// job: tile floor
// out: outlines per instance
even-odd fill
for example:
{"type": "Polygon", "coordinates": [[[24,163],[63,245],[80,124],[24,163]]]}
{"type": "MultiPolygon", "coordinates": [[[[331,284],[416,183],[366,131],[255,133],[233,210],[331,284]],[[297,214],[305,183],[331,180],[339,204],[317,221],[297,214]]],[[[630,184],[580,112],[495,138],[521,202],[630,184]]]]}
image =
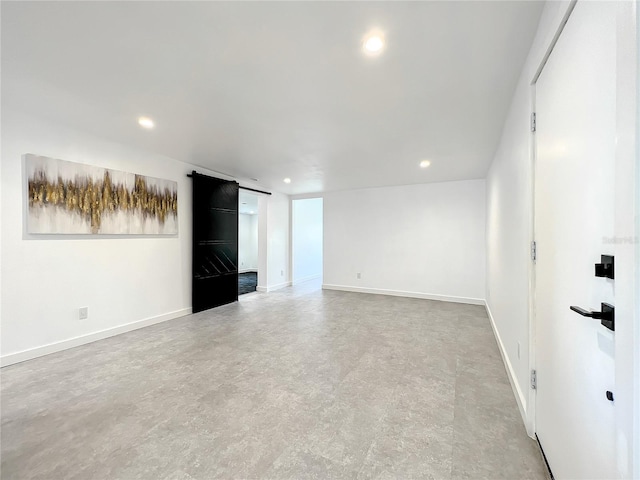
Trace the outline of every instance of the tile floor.
{"type": "Polygon", "coordinates": [[[535,443],[526,435],[484,307],[404,298],[319,290],[313,283],[266,294],[248,294],[236,303],[1,369],[2,391],[1,467],[3,479],[236,479],[368,478],[487,479],[546,479],[546,470],[535,443]]]}

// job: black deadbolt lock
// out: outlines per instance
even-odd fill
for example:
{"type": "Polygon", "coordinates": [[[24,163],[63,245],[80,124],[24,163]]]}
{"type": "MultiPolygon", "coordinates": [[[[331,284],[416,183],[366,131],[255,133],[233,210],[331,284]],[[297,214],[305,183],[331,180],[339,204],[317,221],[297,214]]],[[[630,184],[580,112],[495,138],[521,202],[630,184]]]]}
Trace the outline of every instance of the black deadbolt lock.
{"type": "Polygon", "coordinates": [[[614,279],[614,256],[608,255],[601,255],[601,263],[595,264],[595,276],[600,277],[604,277],[614,279]]]}

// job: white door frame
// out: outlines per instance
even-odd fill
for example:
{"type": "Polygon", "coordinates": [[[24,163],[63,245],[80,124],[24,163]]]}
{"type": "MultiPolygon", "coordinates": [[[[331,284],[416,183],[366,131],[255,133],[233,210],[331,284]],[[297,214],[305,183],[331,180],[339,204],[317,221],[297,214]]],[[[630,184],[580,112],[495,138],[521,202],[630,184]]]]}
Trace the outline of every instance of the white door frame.
{"type": "Polygon", "coordinates": [[[258,194],[258,270],[256,291],[261,292],[268,292],[268,227],[268,203],[271,195],[258,194]]]}
{"type": "MultiPolygon", "coordinates": [[[[640,123],[640,112],[637,93],[640,89],[638,50],[640,15],[636,2],[626,0],[617,2],[617,74],[616,177],[616,219],[614,243],[625,247],[616,249],[616,292],[623,291],[631,301],[624,305],[616,304],[617,310],[631,316],[630,321],[616,321],[615,347],[616,351],[616,431],[618,456],[617,465],[620,478],[640,478],[640,294],[640,157],[638,130],[640,123]]],[[[529,263],[529,370],[536,370],[535,270],[534,265],[529,263]]],[[[535,112],[535,93],[536,83],[578,0],[573,0],[567,4],[566,10],[530,84],[531,111],[535,112]]],[[[536,149],[535,132],[530,134],[530,239],[535,240],[535,177],[536,149]]],[[[528,434],[535,438],[536,390],[529,389],[526,425],[528,434]]]]}
{"type": "MultiPolygon", "coordinates": [[[[578,0],[572,0],[566,4],[566,9],[558,19],[558,24],[553,36],[549,40],[542,58],[530,83],[530,112],[536,112],[536,83],[572,12],[578,0]]],[[[536,279],[533,259],[528,263],[529,283],[529,360],[529,372],[536,370],[536,348],[535,295],[536,291],[535,286],[536,279]]],[[[529,193],[530,201],[529,236],[532,246],[535,238],[535,176],[536,154],[536,139],[534,131],[530,131],[529,149],[530,153],[530,188],[529,193]]],[[[530,437],[535,438],[536,391],[530,386],[528,390],[526,428],[530,437]]]]}

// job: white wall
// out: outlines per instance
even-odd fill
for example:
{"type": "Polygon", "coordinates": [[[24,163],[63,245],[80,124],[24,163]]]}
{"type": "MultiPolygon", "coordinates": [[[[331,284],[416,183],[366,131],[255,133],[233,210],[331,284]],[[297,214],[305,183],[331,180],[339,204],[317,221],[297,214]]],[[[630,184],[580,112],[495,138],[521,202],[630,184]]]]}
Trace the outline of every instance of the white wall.
{"type": "MultiPolygon", "coordinates": [[[[487,176],[487,304],[506,358],[521,410],[525,417],[530,399],[528,386],[530,366],[529,362],[530,342],[529,308],[530,246],[532,239],[532,138],[530,130],[530,115],[532,111],[531,82],[569,5],[569,2],[550,2],[545,5],[537,33],[514,94],[495,156],[487,176]],[[520,343],[520,359],[516,353],[520,343]]],[[[532,434],[532,425],[528,423],[528,431],[532,434]]]]}
{"type": "Polygon", "coordinates": [[[268,235],[267,223],[268,207],[270,196],[266,195],[258,195],[258,265],[257,286],[257,291],[264,292],[268,291],[268,270],[267,265],[268,249],[268,244],[267,233],[268,235]]]}
{"type": "Polygon", "coordinates": [[[328,193],[324,195],[324,288],[332,288],[479,303],[483,303],[485,288],[485,199],[484,180],[473,180],[405,186],[365,189],[328,193]]]}
{"type": "Polygon", "coordinates": [[[617,32],[616,87],[616,152],[615,193],[616,198],[615,235],[628,241],[614,245],[616,267],[615,278],[616,312],[615,352],[616,361],[615,381],[616,395],[616,418],[619,478],[640,478],[640,241],[640,146],[638,139],[640,128],[640,103],[638,97],[640,90],[640,10],[637,2],[618,2],[617,32]]]}
{"type": "MultiPolygon", "coordinates": [[[[191,180],[185,176],[194,169],[206,174],[220,176],[205,169],[158,155],[124,146],[3,108],[2,112],[1,189],[2,239],[1,302],[2,336],[0,345],[3,365],[132,329],[132,324],[140,326],[190,313],[191,303],[191,180]],[[158,237],[140,236],[100,237],[30,236],[23,233],[23,193],[22,156],[26,152],[178,181],[179,202],[179,232],[178,236],[158,237]],[[89,320],[79,321],[77,308],[89,306],[89,320]]],[[[282,267],[288,276],[288,196],[275,193],[269,200],[269,211],[273,224],[269,223],[270,245],[267,261],[278,274],[282,267]]],[[[273,283],[282,283],[273,273],[273,283]]]]}
{"type": "Polygon", "coordinates": [[[257,271],[258,267],[258,219],[257,215],[239,214],[239,221],[238,259],[240,272],[249,271],[257,271]]]}
{"type": "Polygon", "coordinates": [[[314,198],[312,199],[300,199],[292,201],[292,242],[293,282],[295,283],[322,277],[323,264],[323,248],[322,244],[323,230],[323,198],[314,198]]]}
{"type": "Polygon", "coordinates": [[[266,285],[259,280],[258,291],[270,291],[287,286],[291,284],[290,259],[290,198],[286,195],[275,192],[270,196],[266,198],[266,205],[259,200],[259,223],[264,218],[266,219],[264,227],[259,226],[259,234],[266,230],[266,243],[267,257],[266,266],[267,278],[266,285]]]}

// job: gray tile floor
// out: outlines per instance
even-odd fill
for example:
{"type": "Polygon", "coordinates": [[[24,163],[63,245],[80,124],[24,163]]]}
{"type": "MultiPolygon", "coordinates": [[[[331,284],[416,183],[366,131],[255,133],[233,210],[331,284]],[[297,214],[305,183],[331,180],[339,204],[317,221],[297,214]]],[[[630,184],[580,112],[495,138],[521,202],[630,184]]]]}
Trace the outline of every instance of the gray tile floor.
{"type": "Polygon", "coordinates": [[[324,478],[546,479],[544,464],[533,441],[527,437],[483,307],[413,299],[319,290],[313,283],[272,293],[247,295],[239,302],[2,369],[2,409],[1,454],[3,479],[107,479],[324,478]]]}

